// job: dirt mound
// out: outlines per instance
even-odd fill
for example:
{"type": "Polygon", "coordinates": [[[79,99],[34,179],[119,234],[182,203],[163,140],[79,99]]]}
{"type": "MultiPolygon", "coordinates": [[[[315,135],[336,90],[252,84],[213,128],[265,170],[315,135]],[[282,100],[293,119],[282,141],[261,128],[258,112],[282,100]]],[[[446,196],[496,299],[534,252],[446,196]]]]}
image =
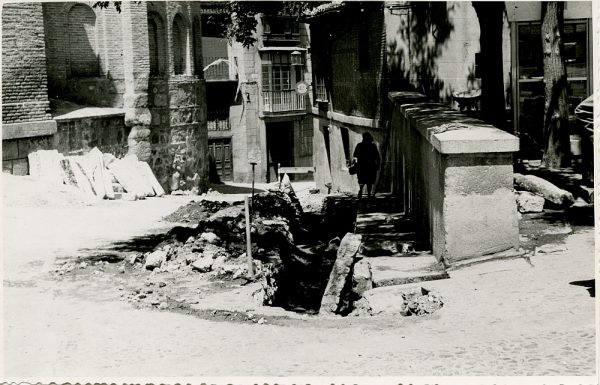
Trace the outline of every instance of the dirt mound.
{"type": "Polygon", "coordinates": [[[63,207],[69,207],[90,205],[95,203],[95,200],[85,196],[78,188],[62,184],[54,184],[49,182],[41,181],[29,176],[16,176],[6,173],[2,173],[3,203],[5,207],[38,207],[42,206],[63,207]]]}
{"type": "Polygon", "coordinates": [[[210,201],[204,200],[199,202],[191,201],[168,216],[164,217],[164,220],[171,222],[186,223],[197,223],[208,218],[213,214],[225,208],[235,205],[241,205],[241,201],[232,202],[220,201],[210,201]]]}

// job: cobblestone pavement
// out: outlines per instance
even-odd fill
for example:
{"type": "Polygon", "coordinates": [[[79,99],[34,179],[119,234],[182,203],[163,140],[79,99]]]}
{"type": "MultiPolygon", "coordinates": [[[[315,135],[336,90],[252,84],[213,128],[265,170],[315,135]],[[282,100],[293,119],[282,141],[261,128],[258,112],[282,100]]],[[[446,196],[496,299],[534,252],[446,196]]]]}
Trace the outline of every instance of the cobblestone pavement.
{"type": "Polygon", "coordinates": [[[5,377],[22,376],[288,376],[475,375],[509,376],[516,375],[576,375],[593,376],[595,372],[595,343],[594,300],[583,285],[572,284],[594,278],[593,233],[592,228],[580,228],[564,240],[565,251],[532,257],[529,265],[524,259],[486,263],[451,272],[451,279],[425,283],[425,287],[440,291],[446,305],[435,314],[425,317],[323,319],[317,317],[283,320],[262,325],[205,320],[189,315],[138,309],[116,299],[110,282],[89,281],[88,296],[78,295],[74,283],[52,281],[45,275],[55,256],[71,253],[81,247],[91,248],[161,227],[157,220],[184,202],[170,202],[166,199],[155,207],[130,203],[127,208],[78,210],[42,208],[4,212],[4,365],[5,377]],[[18,244],[15,239],[29,239],[25,244],[18,244]]]}

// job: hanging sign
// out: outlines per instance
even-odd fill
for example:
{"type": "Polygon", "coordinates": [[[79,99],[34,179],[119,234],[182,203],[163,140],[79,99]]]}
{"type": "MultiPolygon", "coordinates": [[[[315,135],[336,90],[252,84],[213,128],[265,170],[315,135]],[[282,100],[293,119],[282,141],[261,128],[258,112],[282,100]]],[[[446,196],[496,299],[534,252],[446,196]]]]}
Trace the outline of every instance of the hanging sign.
{"type": "Polygon", "coordinates": [[[308,91],[308,85],[307,83],[303,81],[300,81],[296,83],[295,88],[296,93],[303,95],[307,93],[308,91]]]}

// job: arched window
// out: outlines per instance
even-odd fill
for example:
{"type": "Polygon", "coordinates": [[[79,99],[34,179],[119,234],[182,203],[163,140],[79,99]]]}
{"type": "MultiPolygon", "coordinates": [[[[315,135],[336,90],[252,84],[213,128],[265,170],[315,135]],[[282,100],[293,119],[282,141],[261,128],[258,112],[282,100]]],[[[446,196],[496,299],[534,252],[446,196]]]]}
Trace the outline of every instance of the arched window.
{"type": "Polygon", "coordinates": [[[173,21],[173,29],[172,33],[173,41],[173,52],[174,72],[177,76],[177,74],[186,74],[186,45],[187,40],[186,27],[185,23],[181,15],[176,15],[173,21]]]}
{"type": "Polygon", "coordinates": [[[76,4],[68,11],[68,33],[70,74],[75,77],[98,76],[99,71],[99,67],[97,51],[96,24],[96,17],[94,12],[91,7],[83,4],[76,4]]]}
{"type": "Polygon", "coordinates": [[[193,23],[192,30],[192,34],[193,46],[192,44],[193,51],[194,73],[196,75],[203,79],[202,45],[201,44],[202,39],[201,26],[198,17],[195,17],[193,23]]]}
{"type": "Polygon", "coordinates": [[[164,25],[161,17],[155,12],[150,12],[148,15],[148,32],[149,50],[150,72],[150,76],[156,76],[164,74],[166,62],[165,43],[165,36],[164,25]]]}

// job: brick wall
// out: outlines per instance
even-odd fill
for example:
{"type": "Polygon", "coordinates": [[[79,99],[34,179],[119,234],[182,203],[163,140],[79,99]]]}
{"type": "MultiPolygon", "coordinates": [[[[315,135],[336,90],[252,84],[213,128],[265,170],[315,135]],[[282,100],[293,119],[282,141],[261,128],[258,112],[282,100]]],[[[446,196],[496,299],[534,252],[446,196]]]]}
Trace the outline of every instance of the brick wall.
{"type": "Polygon", "coordinates": [[[83,4],[75,4],[69,11],[67,15],[67,36],[69,43],[69,70],[72,76],[97,76],[98,72],[99,50],[97,44],[97,38],[96,17],[91,7],[83,4]]]}
{"type": "Polygon", "coordinates": [[[43,15],[46,49],[49,95],[53,98],[69,100],[84,104],[108,107],[122,107],[124,89],[122,20],[121,16],[112,6],[106,9],[94,9],[85,3],[63,2],[43,3],[43,15]]]}
{"type": "Polygon", "coordinates": [[[44,34],[42,12],[42,7],[40,3],[21,3],[19,4],[4,4],[2,12],[2,118],[3,124],[20,122],[39,121],[50,119],[47,91],[47,77],[44,46],[44,34]]]}

